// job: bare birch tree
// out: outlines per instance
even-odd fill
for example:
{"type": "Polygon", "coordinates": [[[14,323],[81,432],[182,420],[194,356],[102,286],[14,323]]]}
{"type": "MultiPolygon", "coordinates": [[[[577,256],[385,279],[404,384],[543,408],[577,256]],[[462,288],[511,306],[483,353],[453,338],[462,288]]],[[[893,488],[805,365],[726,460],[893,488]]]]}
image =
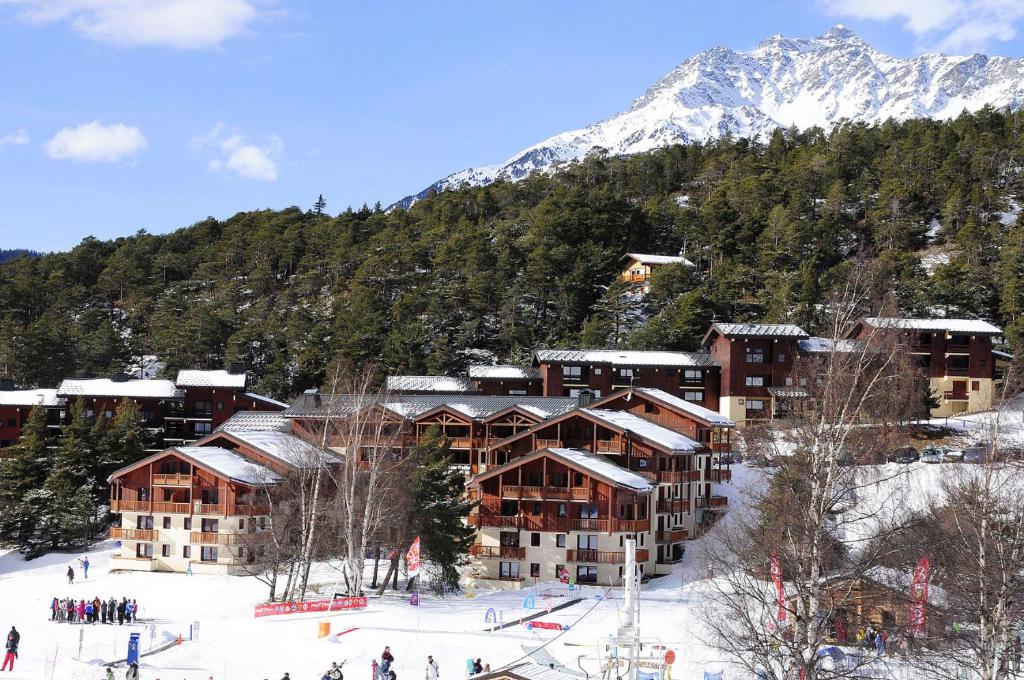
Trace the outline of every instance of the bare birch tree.
{"type": "Polygon", "coordinates": [[[726,652],[737,665],[767,678],[814,678],[852,676],[854,669],[835,670],[817,652],[833,643],[836,617],[850,604],[852,584],[869,573],[897,543],[903,517],[892,502],[859,503],[860,491],[881,483],[873,469],[855,463],[872,461],[893,449],[901,436],[899,425],[917,414],[920,374],[897,335],[870,328],[856,340],[850,339],[859,319],[871,310],[863,274],[855,272],[828,306],[822,337],[808,342],[795,366],[788,395],[800,399],[786,419],[772,421],[767,428],[768,439],[779,452],[777,470],[768,473],[765,488],[755,491],[750,514],[729,518],[704,541],[705,558],[724,575],[714,581],[718,594],[703,613],[714,645],[726,652]],[[784,622],[776,621],[777,597],[768,577],[771,556],[775,554],[785,582],[784,622]],[[851,586],[835,588],[839,576],[851,586]]]}
{"type": "Polygon", "coordinates": [[[913,662],[934,678],[961,678],[965,669],[972,669],[979,680],[1005,680],[1014,676],[1015,666],[1019,671],[1021,651],[1018,636],[1024,611],[1024,465],[1019,456],[1019,432],[1006,432],[1006,414],[1020,411],[1019,399],[1008,400],[1020,390],[1018,363],[1012,366],[1002,386],[995,411],[975,419],[983,424],[982,435],[987,441],[981,465],[961,464],[943,472],[937,498],[926,516],[929,526],[926,549],[932,553],[933,580],[941,593],[941,605],[954,624],[938,639],[925,640],[913,662]],[[1016,454],[1006,451],[1017,438],[1016,454]]]}

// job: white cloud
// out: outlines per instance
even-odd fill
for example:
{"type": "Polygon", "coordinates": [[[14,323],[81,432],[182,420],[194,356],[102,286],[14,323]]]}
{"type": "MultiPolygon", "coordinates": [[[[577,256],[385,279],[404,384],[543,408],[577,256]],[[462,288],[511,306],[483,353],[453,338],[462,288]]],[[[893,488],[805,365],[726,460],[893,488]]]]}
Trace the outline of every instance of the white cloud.
{"type": "Polygon", "coordinates": [[[246,31],[259,14],[250,0],[0,0],[0,4],[13,5],[21,9],[18,13],[21,18],[34,23],[68,22],[78,32],[92,40],[130,47],[152,45],[189,49],[211,47],[246,31]]]}
{"type": "Polygon", "coordinates": [[[8,146],[20,146],[28,144],[30,140],[30,137],[27,131],[23,128],[18,128],[20,129],[8,133],[2,137],[0,137],[0,148],[8,146]]]}
{"type": "Polygon", "coordinates": [[[83,162],[114,162],[135,156],[147,147],[147,140],[138,128],[119,123],[105,125],[96,120],[71,128],[64,128],[57,132],[45,145],[50,158],[83,162]]]}
{"type": "Polygon", "coordinates": [[[879,21],[901,20],[906,30],[940,50],[948,52],[981,51],[992,41],[1005,41],[1013,39],[1017,33],[1015,24],[1024,18],[1024,1],[1020,0],[823,0],[826,10],[836,15],[879,21]]]}
{"type": "Polygon", "coordinates": [[[212,172],[230,171],[241,177],[266,181],[275,181],[277,177],[277,159],[283,151],[283,142],[275,135],[271,135],[267,144],[260,146],[249,142],[240,134],[225,134],[225,125],[218,123],[209,133],[193,138],[190,143],[195,148],[200,149],[213,147],[220,151],[220,157],[209,161],[207,165],[208,170],[212,172]]]}

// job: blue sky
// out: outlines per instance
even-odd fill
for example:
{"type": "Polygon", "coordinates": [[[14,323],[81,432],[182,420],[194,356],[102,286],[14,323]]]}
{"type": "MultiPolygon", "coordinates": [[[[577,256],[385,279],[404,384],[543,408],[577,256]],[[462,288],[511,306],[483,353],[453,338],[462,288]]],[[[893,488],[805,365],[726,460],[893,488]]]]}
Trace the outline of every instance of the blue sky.
{"type": "Polygon", "coordinates": [[[878,49],[901,57],[934,50],[1024,56],[1024,4],[1019,0],[815,0],[805,2],[583,0],[374,2],[261,0],[0,0],[0,248],[68,249],[88,234],[107,239],[143,228],[161,233],[210,216],[226,217],[240,210],[310,204],[323,192],[330,212],[377,201],[388,204],[457,169],[500,161],[549,135],[588,124],[619,111],[662,75],[696,51],[718,45],[746,50],[770,34],[817,36],[836,23],[847,24],[878,49]]]}

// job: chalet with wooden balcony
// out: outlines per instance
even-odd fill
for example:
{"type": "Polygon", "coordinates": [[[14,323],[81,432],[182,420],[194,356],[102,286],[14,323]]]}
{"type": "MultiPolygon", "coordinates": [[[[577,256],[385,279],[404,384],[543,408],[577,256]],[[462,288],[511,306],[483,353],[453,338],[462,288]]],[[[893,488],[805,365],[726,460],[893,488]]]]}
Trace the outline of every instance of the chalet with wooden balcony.
{"type": "Polygon", "coordinates": [[[472,390],[489,395],[526,396],[541,396],[544,391],[539,369],[535,367],[523,367],[504,365],[472,365],[467,369],[472,390]]]}
{"type": "Polygon", "coordinates": [[[652,529],[654,483],[647,477],[626,469],[600,455],[580,449],[550,448],[530,453],[480,474],[471,483],[480,501],[479,510],[468,521],[478,529],[477,543],[471,548],[475,577],[508,583],[511,587],[558,578],[564,569],[580,583],[621,582],[625,554],[623,544],[624,537],[637,537],[640,566],[652,573],[655,567],[650,549],[655,539],[652,529]]]}
{"type": "Polygon", "coordinates": [[[259,541],[250,535],[268,528],[267,508],[262,506],[258,489],[281,482],[280,474],[230,449],[210,446],[180,446],[156,453],[111,475],[111,511],[121,516],[120,526],[111,527],[110,536],[121,543],[119,552],[111,558],[111,568],[130,570],[214,573],[235,573],[246,558],[246,546],[259,541]]]}
{"type": "Polygon", "coordinates": [[[111,512],[121,515],[120,525],[111,529],[111,537],[122,541],[121,552],[113,559],[117,569],[185,571],[191,566],[193,571],[235,573],[249,556],[246,551],[258,546],[261,537],[252,535],[269,528],[263,488],[277,484],[288,472],[312,466],[321,458],[330,466],[338,463],[337,457],[284,430],[288,421],[275,414],[239,414],[225,422],[219,430],[191,446],[175,446],[115,472],[111,477],[111,512]],[[259,422],[273,429],[256,429],[259,422]]]}
{"type": "Polygon", "coordinates": [[[714,323],[702,339],[702,346],[720,365],[720,398],[716,408],[720,413],[741,426],[771,420],[776,407],[772,388],[791,387],[793,369],[799,340],[809,338],[808,334],[798,326],[790,324],[714,323]]]}
{"type": "Polygon", "coordinates": [[[678,256],[673,256],[633,253],[627,253],[620,258],[620,280],[631,284],[644,293],[648,292],[651,278],[653,271],[659,268],[675,265],[680,265],[693,268],[694,264],[685,258],[678,256]]]}
{"type": "Polygon", "coordinates": [[[1010,356],[994,350],[994,344],[1002,337],[1002,329],[985,321],[972,319],[920,319],[912,318],[875,317],[862,319],[854,328],[851,337],[867,340],[878,336],[878,332],[895,333],[917,360],[929,379],[930,388],[939,406],[931,411],[934,417],[939,417],[992,408],[1002,369],[1009,363],[1010,356]]]}
{"type": "Polygon", "coordinates": [[[15,389],[14,384],[4,383],[0,385],[0,457],[4,456],[3,450],[16,444],[20,440],[22,426],[27,421],[32,408],[39,407],[45,410],[47,418],[47,426],[53,431],[57,431],[66,418],[66,400],[58,397],[56,389],[15,389]]]}
{"type": "Polygon", "coordinates": [[[84,402],[87,416],[109,420],[113,418],[119,404],[127,400],[135,401],[142,413],[142,425],[158,438],[158,446],[162,441],[161,437],[169,431],[174,432],[173,423],[178,413],[184,410],[185,391],[170,380],[144,379],[131,379],[122,373],[109,378],[82,379],[76,378],[64,379],[57,390],[57,396],[70,402],[80,399],[84,402]]]}
{"type": "MultiPolygon", "coordinates": [[[[359,405],[351,395],[322,395],[310,392],[301,396],[282,414],[291,418],[295,431],[310,436],[321,432],[327,417],[342,418],[358,409],[379,409],[380,413],[371,417],[386,421],[392,433],[387,442],[394,455],[404,455],[412,447],[428,438],[435,428],[443,434],[450,446],[454,462],[468,474],[475,474],[486,469],[489,444],[528,428],[544,420],[566,412],[579,404],[577,398],[551,398],[470,394],[454,395],[386,395],[382,402],[372,400],[359,405]]],[[[371,447],[380,443],[374,435],[361,446],[371,447]]],[[[331,440],[332,449],[341,443],[331,440]]]]}
{"type": "MultiPolygon", "coordinates": [[[[547,420],[491,446],[488,461],[491,466],[504,466],[537,450],[570,448],[602,456],[608,462],[644,477],[655,486],[653,514],[654,538],[657,545],[655,569],[668,571],[673,561],[681,560],[684,540],[694,535],[698,528],[710,523],[727,504],[725,497],[712,494],[712,471],[717,467],[709,444],[703,444],[682,433],[627,410],[611,410],[604,408],[578,408],[564,415],[547,420]]],[[[607,406],[631,405],[623,394],[609,400],[607,406]]],[[[727,481],[730,473],[726,467],[724,472],[718,471],[714,481],[727,481]]],[[[661,414],[665,421],[671,420],[667,414],[661,414]]]]}
{"type": "Polygon", "coordinates": [[[533,364],[540,371],[543,394],[547,396],[577,396],[582,390],[589,390],[598,398],[617,390],[630,387],[649,387],[659,389],[690,402],[715,410],[719,408],[719,362],[708,353],[645,351],[541,349],[534,353],[533,364]]]}

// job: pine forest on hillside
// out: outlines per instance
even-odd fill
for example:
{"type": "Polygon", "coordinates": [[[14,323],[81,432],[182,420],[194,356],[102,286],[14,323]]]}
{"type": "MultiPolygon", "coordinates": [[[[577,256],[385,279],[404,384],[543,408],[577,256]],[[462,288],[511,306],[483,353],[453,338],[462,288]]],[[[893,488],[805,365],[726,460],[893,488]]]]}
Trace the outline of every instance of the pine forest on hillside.
{"type": "Polygon", "coordinates": [[[87,238],[69,252],[18,258],[0,265],[0,371],[22,385],[55,386],[65,376],[107,375],[154,354],[169,375],[184,367],[220,368],[239,360],[256,376],[256,390],[284,398],[321,383],[329,357],[378,362],[391,373],[449,373],[488,359],[522,363],[540,345],[693,350],[712,319],[796,322],[814,333],[821,303],[861,259],[870,260],[878,291],[891,291],[905,315],[984,317],[1004,326],[1012,346],[1024,338],[1024,222],[1016,217],[1022,178],[1024,112],[985,110],[946,122],[926,120],[777,132],[762,143],[727,138],[702,145],[677,146],[621,159],[594,155],[555,174],[432,195],[406,210],[350,209],[332,218],[321,209],[247,212],[220,222],[211,218],[167,235],[138,234],[106,242],[87,238]],[[615,275],[624,252],[682,253],[697,267],[660,270],[644,300],[625,294],[615,275]]]}

